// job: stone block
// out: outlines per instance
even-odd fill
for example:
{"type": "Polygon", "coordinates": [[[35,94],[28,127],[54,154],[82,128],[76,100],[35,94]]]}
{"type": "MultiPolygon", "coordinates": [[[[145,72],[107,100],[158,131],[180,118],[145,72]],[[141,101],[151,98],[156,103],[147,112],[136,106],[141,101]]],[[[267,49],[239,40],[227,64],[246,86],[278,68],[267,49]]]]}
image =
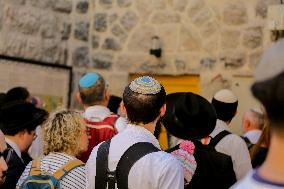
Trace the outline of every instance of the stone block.
{"type": "Polygon", "coordinates": [[[113,5],[113,0],[99,0],[99,3],[102,7],[107,8],[111,8],[113,5]]]}
{"type": "Polygon", "coordinates": [[[248,19],[247,10],[245,5],[242,1],[238,1],[234,0],[233,1],[229,1],[225,6],[223,12],[223,19],[224,23],[228,24],[229,25],[241,25],[247,23],[248,19]]]}
{"type": "Polygon", "coordinates": [[[211,19],[212,21],[213,16],[210,10],[211,9],[206,8],[202,10],[197,14],[197,15],[192,18],[193,23],[198,27],[202,26],[206,23],[208,23],[211,19]]]}
{"type": "Polygon", "coordinates": [[[129,40],[128,46],[128,50],[130,51],[147,52],[150,50],[152,41],[152,37],[156,35],[154,27],[147,25],[141,25],[140,27],[135,30],[129,40]]]}
{"type": "Polygon", "coordinates": [[[96,35],[92,36],[92,47],[93,49],[97,49],[100,45],[100,36],[96,35]]]}
{"type": "Polygon", "coordinates": [[[225,30],[221,31],[221,47],[224,49],[230,49],[237,48],[239,44],[240,38],[240,31],[234,30],[225,30]]]}
{"type": "Polygon", "coordinates": [[[107,29],[107,14],[105,13],[97,13],[96,15],[95,13],[94,22],[94,27],[95,31],[102,32],[106,31],[107,29]]]}
{"type": "Polygon", "coordinates": [[[121,25],[125,28],[123,29],[130,30],[137,25],[138,19],[139,19],[136,13],[132,11],[128,11],[121,17],[120,21],[121,25]]]}
{"type": "Polygon", "coordinates": [[[210,21],[206,21],[201,29],[200,30],[202,31],[200,31],[203,38],[209,38],[213,35],[218,31],[218,23],[214,20],[211,19],[210,21]]]}
{"type": "Polygon", "coordinates": [[[68,40],[70,38],[71,28],[71,24],[66,22],[64,22],[61,27],[61,39],[64,40],[68,40]]]}
{"type": "Polygon", "coordinates": [[[151,5],[152,5],[152,0],[137,0],[133,1],[135,2],[135,7],[139,14],[139,16],[144,23],[147,22],[149,17],[152,13],[154,9],[153,8],[151,5]]]}
{"type": "Polygon", "coordinates": [[[199,51],[201,47],[201,43],[200,45],[201,39],[198,38],[198,34],[191,28],[190,28],[183,26],[182,25],[180,32],[179,48],[179,50],[184,51],[199,51]]]}
{"type": "Polygon", "coordinates": [[[121,47],[119,43],[118,43],[116,39],[112,38],[106,38],[102,46],[102,49],[108,50],[112,50],[117,51],[121,49],[121,47]]]}
{"type": "Polygon", "coordinates": [[[166,1],[164,0],[156,0],[152,1],[152,7],[156,10],[164,10],[166,7],[166,1]]]}
{"type": "Polygon", "coordinates": [[[122,41],[123,41],[127,38],[127,34],[126,32],[120,25],[116,24],[111,28],[111,30],[112,34],[117,37],[122,41]]]}
{"type": "Polygon", "coordinates": [[[182,12],[185,10],[188,4],[188,0],[174,0],[173,5],[175,10],[182,12]]]}
{"type": "Polygon", "coordinates": [[[77,13],[87,13],[88,11],[89,6],[89,2],[85,0],[83,1],[79,1],[76,6],[76,9],[77,13]]]}
{"type": "Polygon", "coordinates": [[[144,60],[145,62],[147,56],[143,55],[141,55],[136,53],[134,54],[120,54],[115,62],[114,67],[115,65],[115,70],[121,71],[124,72],[135,72],[137,71],[137,67],[143,63],[144,60]]]}
{"type": "Polygon", "coordinates": [[[234,51],[230,51],[222,52],[222,54],[220,56],[220,60],[226,69],[227,68],[233,68],[233,69],[242,67],[246,62],[246,54],[243,52],[236,50],[234,51]]]}
{"type": "Polygon", "coordinates": [[[57,2],[53,0],[26,0],[26,4],[28,4],[34,7],[40,8],[44,8],[46,10],[48,8],[53,7],[53,4],[57,2]]]}
{"type": "Polygon", "coordinates": [[[108,21],[109,19],[109,23],[110,25],[114,23],[118,18],[119,17],[117,13],[114,13],[110,15],[109,14],[108,21]]]}
{"type": "Polygon", "coordinates": [[[259,63],[261,59],[261,57],[263,52],[261,51],[257,51],[252,53],[249,55],[249,66],[253,71],[259,63]]]}
{"type": "Polygon", "coordinates": [[[112,65],[113,58],[112,55],[106,53],[100,52],[95,54],[94,54],[93,58],[92,65],[93,68],[102,69],[109,69],[112,65]]]}
{"type": "Polygon", "coordinates": [[[2,0],[3,2],[10,3],[17,5],[24,5],[26,2],[26,0],[2,0]]]}
{"type": "Polygon", "coordinates": [[[89,29],[89,23],[84,21],[80,21],[82,22],[79,22],[75,24],[74,37],[79,40],[86,41],[88,41],[89,29]]]}
{"type": "Polygon", "coordinates": [[[56,1],[53,5],[53,10],[57,11],[58,12],[65,13],[69,13],[67,14],[71,13],[72,9],[72,0],[56,0],[56,1]]]}
{"type": "Polygon", "coordinates": [[[52,63],[62,64],[63,59],[62,56],[64,56],[63,50],[64,49],[60,48],[59,43],[55,40],[44,40],[42,41],[41,56],[41,60],[52,63]]]}
{"type": "Polygon", "coordinates": [[[117,0],[117,3],[119,7],[128,7],[132,5],[132,0],[117,0]]]}
{"type": "Polygon", "coordinates": [[[178,30],[179,30],[178,27],[174,27],[171,25],[163,25],[159,27],[159,36],[161,40],[162,44],[162,48],[163,52],[174,52],[176,50],[177,46],[178,30]]]}
{"type": "Polygon", "coordinates": [[[89,56],[89,48],[86,46],[82,46],[77,48],[76,48],[73,53],[72,56],[73,65],[76,66],[84,67],[88,67],[89,63],[90,63],[89,56]]]}
{"type": "Polygon", "coordinates": [[[256,14],[258,16],[263,17],[261,18],[266,18],[267,16],[267,14],[268,6],[274,4],[279,4],[279,0],[258,0],[255,8],[256,14]]]}
{"type": "Polygon", "coordinates": [[[40,27],[40,31],[42,39],[43,38],[55,38],[55,37],[60,35],[60,30],[58,24],[61,22],[55,16],[50,14],[51,15],[46,15],[42,17],[42,23],[40,27]]]}
{"type": "Polygon", "coordinates": [[[192,18],[193,17],[202,10],[205,6],[205,4],[203,0],[188,0],[188,7],[187,11],[189,18],[192,18]]]}
{"type": "Polygon", "coordinates": [[[246,30],[243,37],[243,45],[248,48],[253,49],[257,48],[258,47],[262,46],[263,36],[262,27],[253,27],[246,29],[246,30]]]}
{"type": "Polygon", "coordinates": [[[202,66],[203,67],[211,69],[213,69],[217,61],[215,58],[209,57],[204,57],[206,58],[202,58],[200,62],[200,63],[202,66]]]}
{"type": "Polygon", "coordinates": [[[153,24],[163,24],[176,23],[180,23],[181,19],[179,14],[174,12],[164,11],[156,11],[151,20],[153,24]]]}

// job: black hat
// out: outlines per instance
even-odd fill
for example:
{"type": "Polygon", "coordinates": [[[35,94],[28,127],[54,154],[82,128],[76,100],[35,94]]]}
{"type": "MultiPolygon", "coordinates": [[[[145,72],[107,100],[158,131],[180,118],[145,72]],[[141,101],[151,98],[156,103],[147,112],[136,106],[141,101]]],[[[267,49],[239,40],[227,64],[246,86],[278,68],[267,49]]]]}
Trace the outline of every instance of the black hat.
{"type": "Polygon", "coordinates": [[[176,137],[183,139],[199,139],[203,138],[208,135],[214,130],[216,123],[217,117],[214,109],[210,102],[209,102],[204,98],[196,94],[189,92],[180,92],[178,93],[174,93],[167,95],[166,100],[166,112],[163,118],[162,122],[166,128],[170,133],[176,137]]]}
{"type": "Polygon", "coordinates": [[[33,105],[33,104],[22,101],[14,101],[16,102],[7,103],[1,107],[0,112],[0,128],[3,132],[5,134],[10,135],[14,135],[18,133],[20,131],[25,129],[29,130],[33,130],[34,129],[39,125],[46,119],[48,114],[45,110],[37,108],[33,105]]]}

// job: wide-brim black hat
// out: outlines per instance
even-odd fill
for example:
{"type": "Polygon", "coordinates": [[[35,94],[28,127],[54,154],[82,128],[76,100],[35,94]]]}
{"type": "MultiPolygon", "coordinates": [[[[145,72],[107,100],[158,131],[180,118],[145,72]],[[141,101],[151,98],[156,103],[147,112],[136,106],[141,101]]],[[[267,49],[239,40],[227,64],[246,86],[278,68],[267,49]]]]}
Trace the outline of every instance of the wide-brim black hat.
{"type": "Polygon", "coordinates": [[[0,128],[3,132],[4,134],[15,133],[25,129],[31,130],[35,128],[39,125],[43,123],[46,119],[48,115],[47,111],[35,107],[33,104],[21,101],[17,101],[19,102],[13,102],[7,103],[1,107],[0,112],[0,128]]]}
{"type": "Polygon", "coordinates": [[[203,138],[207,136],[214,130],[216,123],[217,117],[214,109],[210,102],[209,102],[204,98],[196,94],[189,92],[180,92],[178,93],[174,93],[167,95],[166,100],[166,112],[162,120],[163,125],[164,125],[168,132],[175,136],[179,138],[188,140],[189,139],[199,139],[203,138]]]}

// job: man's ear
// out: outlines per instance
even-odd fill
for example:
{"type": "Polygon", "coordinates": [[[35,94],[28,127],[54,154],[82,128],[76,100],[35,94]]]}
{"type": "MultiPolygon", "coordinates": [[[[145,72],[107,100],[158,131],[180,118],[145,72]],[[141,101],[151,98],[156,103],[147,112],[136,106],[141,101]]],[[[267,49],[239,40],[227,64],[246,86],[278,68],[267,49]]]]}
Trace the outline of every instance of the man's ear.
{"type": "Polygon", "coordinates": [[[165,104],[161,107],[160,112],[160,117],[163,117],[166,111],[166,104],[165,104]]]}
{"type": "Polygon", "coordinates": [[[110,98],[110,94],[108,89],[106,88],[104,92],[104,97],[105,101],[109,102],[110,98]]]}
{"type": "Polygon", "coordinates": [[[80,92],[78,90],[75,95],[76,95],[76,100],[81,104],[82,104],[82,100],[80,94],[80,92]]]}
{"type": "Polygon", "coordinates": [[[126,117],[127,116],[127,112],[123,102],[122,100],[120,103],[120,110],[121,114],[125,116],[126,117]]]}

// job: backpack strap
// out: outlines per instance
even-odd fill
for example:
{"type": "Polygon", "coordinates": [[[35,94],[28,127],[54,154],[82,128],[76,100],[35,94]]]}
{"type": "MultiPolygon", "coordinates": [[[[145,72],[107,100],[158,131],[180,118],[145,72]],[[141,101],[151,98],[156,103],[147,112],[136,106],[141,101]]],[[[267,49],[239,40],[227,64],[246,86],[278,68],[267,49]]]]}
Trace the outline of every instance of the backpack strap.
{"type": "Polygon", "coordinates": [[[96,169],[95,184],[97,189],[106,189],[107,185],[108,171],[108,161],[109,149],[111,140],[109,140],[104,142],[99,146],[96,159],[96,169]]]}
{"type": "Polygon", "coordinates": [[[246,143],[246,144],[249,150],[253,145],[253,144],[249,139],[248,137],[241,137],[246,143]]]}
{"type": "Polygon", "coordinates": [[[75,168],[84,164],[83,162],[77,159],[72,159],[74,160],[70,160],[64,165],[53,174],[54,177],[58,180],[62,179],[62,178],[68,174],[68,172],[69,172],[75,168]]]}
{"type": "Polygon", "coordinates": [[[119,189],[128,189],[128,177],[130,170],[135,163],[136,162],[143,157],[148,154],[154,152],[161,151],[151,143],[147,142],[139,142],[135,144],[134,144],[129,148],[126,151],[122,156],[119,161],[116,169],[117,173],[117,184],[119,189]]]}
{"type": "Polygon", "coordinates": [[[41,165],[41,159],[43,158],[38,158],[34,160],[33,159],[32,163],[29,175],[32,176],[38,175],[41,174],[41,167],[40,169],[41,165]]]}
{"type": "Polygon", "coordinates": [[[232,133],[226,130],[224,130],[222,131],[215,136],[215,137],[210,140],[209,145],[215,148],[216,145],[226,136],[232,133]]]}

